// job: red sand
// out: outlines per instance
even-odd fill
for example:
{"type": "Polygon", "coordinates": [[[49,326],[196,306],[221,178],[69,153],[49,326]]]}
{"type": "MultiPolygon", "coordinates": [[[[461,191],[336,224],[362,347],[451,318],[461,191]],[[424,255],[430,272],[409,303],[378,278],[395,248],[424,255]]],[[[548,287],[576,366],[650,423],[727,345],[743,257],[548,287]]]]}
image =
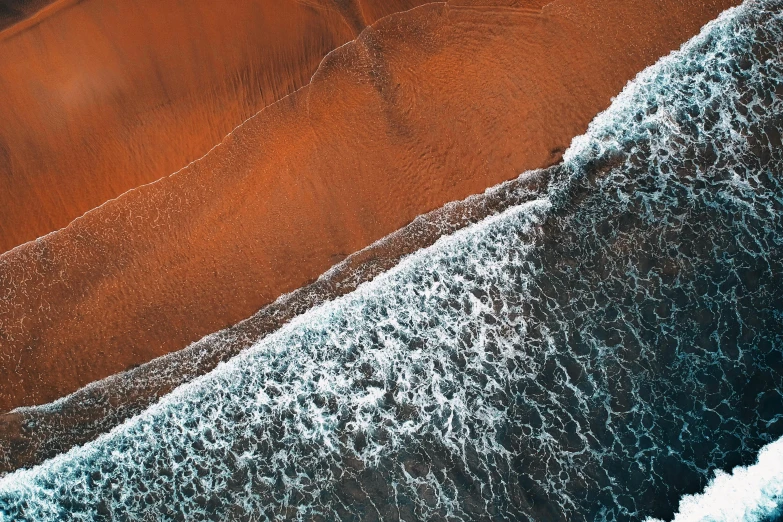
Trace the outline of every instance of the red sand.
{"type": "Polygon", "coordinates": [[[170,174],[206,153],[236,126],[266,106],[308,83],[325,54],[350,40],[375,18],[422,4],[426,0],[365,0],[358,6],[355,0],[254,0],[232,1],[196,0],[60,0],[0,33],[0,253],[65,226],[78,216],[129,189],[170,174]]]}
{"type": "Polygon", "coordinates": [[[633,0],[558,0],[538,10],[545,2],[494,2],[493,6],[470,6],[468,1],[433,4],[383,19],[354,42],[329,55],[308,87],[259,113],[203,158],[177,174],[129,192],[72,223],[68,228],[0,256],[0,373],[9,377],[0,390],[0,410],[53,400],[87,383],[168,352],[248,316],[282,293],[302,286],[338,260],[402,226],[417,215],[510,178],[522,171],[556,162],[562,150],[637,72],[696,33],[700,26],[737,1],[719,0],[683,4],[680,0],[656,0],[641,4],[633,0]]]}

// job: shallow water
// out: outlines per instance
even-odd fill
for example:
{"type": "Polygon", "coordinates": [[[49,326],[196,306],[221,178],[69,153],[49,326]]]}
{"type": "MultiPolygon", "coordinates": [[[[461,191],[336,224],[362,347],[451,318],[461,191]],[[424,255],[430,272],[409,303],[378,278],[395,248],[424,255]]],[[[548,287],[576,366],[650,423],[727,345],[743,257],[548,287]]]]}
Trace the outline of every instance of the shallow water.
{"type": "Polygon", "coordinates": [[[96,441],[31,469],[0,479],[0,515],[7,520],[276,520],[637,520],[648,516],[671,518],[682,496],[703,490],[715,470],[753,464],[760,449],[783,435],[783,192],[781,184],[783,115],[783,2],[754,0],[726,13],[681,50],[641,74],[567,151],[564,164],[553,170],[548,196],[513,208],[441,240],[351,294],[310,311],[208,375],[179,388],[156,405],[96,441]]]}

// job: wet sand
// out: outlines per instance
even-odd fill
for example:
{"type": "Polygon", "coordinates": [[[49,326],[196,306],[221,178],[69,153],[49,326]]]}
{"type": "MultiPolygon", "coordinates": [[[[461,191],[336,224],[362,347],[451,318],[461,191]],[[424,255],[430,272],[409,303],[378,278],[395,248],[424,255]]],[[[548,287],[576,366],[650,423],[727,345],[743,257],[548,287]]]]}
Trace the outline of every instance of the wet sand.
{"type": "Polygon", "coordinates": [[[314,282],[282,296],[249,318],[231,327],[207,336],[185,348],[160,357],[127,371],[96,381],[53,404],[18,409],[12,412],[0,413],[0,475],[22,467],[31,467],[72,448],[90,441],[141,412],[178,386],[205,374],[312,308],[356,290],[361,285],[397,265],[402,258],[435,243],[439,238],[514,206],[542,197],[555,166],[545,170],[527,172],[515,179],[463,200],[451,203],[414,219],[411,223],[343,260],[323,274],[314,282]]]}
{"type": "Polygon", "coordinates": [[[176,174],[126,193],[72,223],[69,227],[0,256],[0,368],[9,378],[0,390],[0,410],[50,401],[91,382],[171,351],[247,317],[282,294],[305,285],[337,261],[410,222],[416,216],[532,169],[556,163],[565,147],[637,72],[680,44],[734,1],[714,1],[685,6],[674,0],[658,0],[641,6],[629,1],[561,1],[532,3],[496,2],[491,6],[457,2],[432,4],[382,19],[353,42],[328,55],[307,87],[269,107],[235,131],[205,157],[176,174]]]}
{"type": "Polygon", "coordinates": [[[83,213],[128,190],[174,172],[206,153],[236,126],[266,106],[307,84],[325,54],[354,38],[367,25],[382,16],[422,4],[426,0],[362,1],[373,9],[363,9],[353,0],[251,0],[242,2],[125,0],[59,0],[33,12],[45,2],[22,3],[26,18],[0,32],[0,228],[0,253],[63,227],[83,213]]]}

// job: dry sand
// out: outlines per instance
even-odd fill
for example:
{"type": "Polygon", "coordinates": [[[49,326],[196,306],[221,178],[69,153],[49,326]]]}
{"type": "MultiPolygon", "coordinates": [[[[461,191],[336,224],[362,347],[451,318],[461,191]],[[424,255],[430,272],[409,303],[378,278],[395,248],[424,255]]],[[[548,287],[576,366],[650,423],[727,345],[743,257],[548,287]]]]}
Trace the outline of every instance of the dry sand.
{"type": "MultiPolygon", "coordinates": [[[[325,54],[355,37],[366,25],[385,15],[422,4],[425,0],[352,0],[254,0],[232,1],[196,0],[58,0],[0,33],[0,252],[63,227],[83,213],[132,188],[170,174],[203,155],[237,125],[266,106],[307,84],[325,54]]],[[[43,2],[19,3],[24,15],[43,2]]]]}
{"type": "Polygon", "coordinates": [[[302,286],[348,254],[405,225],[417,215],[510,178],[523,171],[557,162],[563,149],[636,73],[688,39],[706,22],[737,1],[613,0],[557,0],[553,2],[453,2],[429,5],[383,18],[354,42],[328,55],[309,86],[262,111],[199,161],[176,174],[130,192],[73,222],[68,228],[0,256],[0,373],[9,377],[0,389],[0,410],[53,400],[87,383],[167,353],[248,316],[281,294],[302,286]]]}

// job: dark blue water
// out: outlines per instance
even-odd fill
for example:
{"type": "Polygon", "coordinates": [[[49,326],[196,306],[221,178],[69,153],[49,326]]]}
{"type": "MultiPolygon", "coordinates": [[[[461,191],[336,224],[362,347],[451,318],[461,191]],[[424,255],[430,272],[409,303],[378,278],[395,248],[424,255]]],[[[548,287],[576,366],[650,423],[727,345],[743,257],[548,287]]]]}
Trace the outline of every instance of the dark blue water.
{"type": "Polygon", "coordinates": [[[178,389],[155,406],[93,442],[36,467],[0,478],[0,520],[639,520],[648,517],[671,518],[686,496],[682,520],[717,520],[715,497],[739,510],[734,520],[774,519],[781,493],[783,458],[775,442],[783,430],[783,1],[750,1],[726,13],[680,51],[641,74],[567,151],[564,164],[553,169],[549,194],[444,238],[348,296],[310,311],[208,375],[178,389]],[[734,475],[722,475],[710,484],[715,471],[737,468],[734,475]]]}

